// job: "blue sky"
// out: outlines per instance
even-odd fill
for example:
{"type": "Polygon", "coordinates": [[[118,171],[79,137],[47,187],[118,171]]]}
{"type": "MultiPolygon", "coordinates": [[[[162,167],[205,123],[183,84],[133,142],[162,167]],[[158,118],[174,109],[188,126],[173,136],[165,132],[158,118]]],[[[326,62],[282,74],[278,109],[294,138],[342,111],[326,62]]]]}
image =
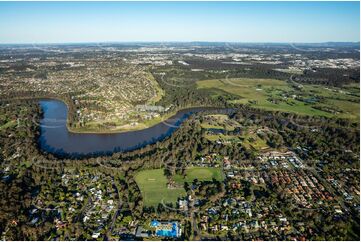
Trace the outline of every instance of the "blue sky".
{"type": "Polygon", "coordinates": [[[243,42],[316,42],[339,41],[359,41],[360,31],[360,7],[359,2],[0,2],[0,43],[53,43],[76,42],[100,42],[115,41],[119,42],[136,41],[220,41],[243,42]]]}

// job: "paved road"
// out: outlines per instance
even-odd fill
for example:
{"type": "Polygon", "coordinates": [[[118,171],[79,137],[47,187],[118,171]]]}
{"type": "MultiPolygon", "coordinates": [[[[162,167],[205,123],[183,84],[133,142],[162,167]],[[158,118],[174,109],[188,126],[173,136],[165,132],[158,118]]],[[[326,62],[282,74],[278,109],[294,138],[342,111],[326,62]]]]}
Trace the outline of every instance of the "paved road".
{"type": "Polygon", "coordinates": [[[111,225],[108,230],[105,236],[105,240],[108,240],[109,237],[111,237],[114,227],[115,222],[117,217],[118,216],[123,204],[123,202],[119,193],[119,190],[117,185],[116,185],[113,180],[113,184],[112,184],[116,191],[118,195],[118,199],[117,208],[113,215],[111,225]]]}

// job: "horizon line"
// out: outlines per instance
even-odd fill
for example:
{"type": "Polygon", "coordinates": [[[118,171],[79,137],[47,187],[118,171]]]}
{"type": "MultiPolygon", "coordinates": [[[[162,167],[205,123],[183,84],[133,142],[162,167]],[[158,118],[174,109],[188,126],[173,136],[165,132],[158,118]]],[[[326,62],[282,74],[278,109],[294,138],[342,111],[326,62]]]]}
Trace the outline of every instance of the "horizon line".
{"type": "Polygon", "coordinates": [[[333,40],[327,41],[318,42],[312,41],[286,41],[288,42],[282,41],[267,41],[263,42],[257,41],[244,41],[246,42],[240,41],[199,41],[195,40],[183,41],[140,41],[134,40],[136,41],[86,41],[64,42],[27,42],[5,43],[0,43],[0,45],[54,45],[61,44],[59,45],[71,44],[116,44],[139,43],[221,43],[244,44],[318,44],[341,43],[347,43],[360,44],[360,41],[331,41],[333,40]]]}

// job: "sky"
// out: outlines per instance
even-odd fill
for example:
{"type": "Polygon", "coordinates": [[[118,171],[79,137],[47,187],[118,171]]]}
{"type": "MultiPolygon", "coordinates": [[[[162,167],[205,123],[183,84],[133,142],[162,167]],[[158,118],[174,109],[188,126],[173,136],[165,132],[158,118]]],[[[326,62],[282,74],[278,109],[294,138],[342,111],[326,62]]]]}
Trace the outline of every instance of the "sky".
{"type": "Polygon", "coordinates": [[[265,42],[330,42],[360,42],[360,2],[354,2],[0,2],[0,43],[65,43],[88,42],[173,41],[265,42]]]}

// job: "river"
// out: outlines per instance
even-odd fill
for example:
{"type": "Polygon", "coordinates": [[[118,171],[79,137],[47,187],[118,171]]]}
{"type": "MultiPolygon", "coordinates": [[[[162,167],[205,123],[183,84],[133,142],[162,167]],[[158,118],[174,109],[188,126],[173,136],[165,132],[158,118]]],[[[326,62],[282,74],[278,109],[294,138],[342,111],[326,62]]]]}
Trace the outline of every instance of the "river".
{"type": "Polygon", "coordinates": [[[43,116],[40,121],[40,130],[39,145],[42,150],[63,157],[79,157],[88,156],[109,155],[115,152],[128,151],[143,147],[150,144],[160,141],[171,135],[179,126],[179,125],[193,113],[215,108],[190,108],[181,110],[165,121],[148,128],[141,130],[117,133],[100,134],[86,133],[77,133],[69,132],[66,124],[68,108],[63,101],[46,99],[39,101],[43,112],[43,116]]]}

